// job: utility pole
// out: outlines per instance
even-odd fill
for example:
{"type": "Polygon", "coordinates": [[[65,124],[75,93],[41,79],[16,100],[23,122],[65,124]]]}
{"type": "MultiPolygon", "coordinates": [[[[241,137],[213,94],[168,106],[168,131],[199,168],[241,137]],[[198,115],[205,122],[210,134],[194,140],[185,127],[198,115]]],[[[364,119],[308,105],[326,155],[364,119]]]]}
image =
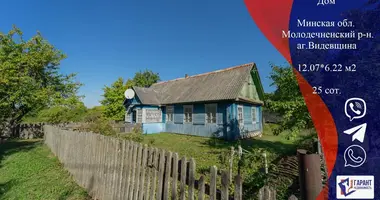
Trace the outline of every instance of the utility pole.
{"type": "Polygon", "coordinates": [[[307,150],[299,149],[297,152],[298,161],[299,169],[299,180],[301,195],[301,199],[304,200],[314,200],[318,196],[322,189],[322,179],[320,167],[321,166],[319,154],[308,154],[307,150]]]}

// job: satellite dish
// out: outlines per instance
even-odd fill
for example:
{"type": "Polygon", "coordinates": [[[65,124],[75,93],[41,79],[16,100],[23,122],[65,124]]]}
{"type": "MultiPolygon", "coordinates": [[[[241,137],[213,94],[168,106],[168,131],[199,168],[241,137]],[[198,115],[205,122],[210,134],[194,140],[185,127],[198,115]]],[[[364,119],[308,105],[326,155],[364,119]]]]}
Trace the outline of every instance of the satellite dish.
{"type": "Polygon", "coordinates": [[[135,95],[135,94],[134,90],[130,89],[127,89],[124,94],[127,100],[128,99],[132,99],[135,95]]]}

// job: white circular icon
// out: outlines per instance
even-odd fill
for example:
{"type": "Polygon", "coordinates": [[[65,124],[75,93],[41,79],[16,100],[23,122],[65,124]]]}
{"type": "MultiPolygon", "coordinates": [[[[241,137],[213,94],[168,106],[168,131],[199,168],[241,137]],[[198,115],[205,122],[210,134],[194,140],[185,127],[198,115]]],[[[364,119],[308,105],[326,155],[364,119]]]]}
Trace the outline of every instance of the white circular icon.
{"type": "Polygon", "coordinates": [[[351,145],[346,149],[344,153],[345,167],[355,167],[353,168],[359,167],[364,164],[364,163],[366,160],[366,152],[361,146],[357,145],[351,145]]]}
{"type": "Polygon", "coordinates": [[[366,103],[363,99],[359,98],[349,98],[345,103],[345,113],[346,115],[350,120],[351,121],[355,119],[359,119],[364,117],[366,113],[366,103]]]}
{"type": "Polygon", "coordinates": [[[127,100],[128,99],[132,99],[133,98],[135,94],[134,90],[130,89],[127,89],[124,94],[127,100]]]}

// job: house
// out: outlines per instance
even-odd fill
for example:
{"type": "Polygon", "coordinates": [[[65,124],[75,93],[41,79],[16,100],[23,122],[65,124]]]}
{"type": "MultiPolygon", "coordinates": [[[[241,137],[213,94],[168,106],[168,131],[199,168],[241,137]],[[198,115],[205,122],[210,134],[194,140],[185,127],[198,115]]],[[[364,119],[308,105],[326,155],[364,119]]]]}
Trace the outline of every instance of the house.
{"type": "Polygon", "coordinates": [[[134,94],[132,98],[125,100],[126,114],[125,121],[129,123],[141,123],[143,128],[144,133],[150,134],[154,133],[167,132],[200,136],[211,137],[215,136],[222,137],[227,140],[231,140],[243,137],[261,135],[263,129],[262,122],[262,110],[264,94],[263,89],[255,63],[250,63],[225,69],[197,75],[191,76],[186,75],[185,77],[157,83],[148,88],[137,87],[133,87],[134,94]]]}

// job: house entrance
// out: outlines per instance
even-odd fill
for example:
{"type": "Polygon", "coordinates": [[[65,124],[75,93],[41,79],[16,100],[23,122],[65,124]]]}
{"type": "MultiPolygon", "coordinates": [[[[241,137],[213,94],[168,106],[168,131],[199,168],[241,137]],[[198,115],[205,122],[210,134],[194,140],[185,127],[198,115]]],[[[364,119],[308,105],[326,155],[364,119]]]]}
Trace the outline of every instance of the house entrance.
{"type": "Polygon", "coordinates": [[[132,123],[136,123],[137,116],[136,111],[137,110],[133,110],[132,113],[132,123]]]}

